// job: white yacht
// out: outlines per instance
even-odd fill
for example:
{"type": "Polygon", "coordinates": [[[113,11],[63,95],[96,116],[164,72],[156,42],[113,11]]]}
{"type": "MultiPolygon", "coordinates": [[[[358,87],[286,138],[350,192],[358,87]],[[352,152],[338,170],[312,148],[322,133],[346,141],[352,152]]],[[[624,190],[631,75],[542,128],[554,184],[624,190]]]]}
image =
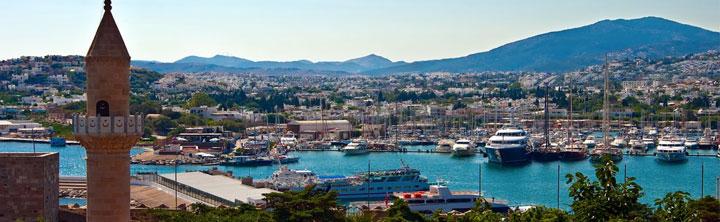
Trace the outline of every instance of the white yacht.
{"type": "Polygon", "coordinates": [[[594,136],[593,135],[589,135],[583,142],[584,145],[589,149],[595,148],[597,144],[594,136]]]}
{"type": "Polygon", "coordinates": [[[697,149],[699,148],[699,144],[697,139],[689,138],[687,138],[684,144],[687,149],[697,149]]]}
{"type": "Polygon", "coordinates": [[[514,164],[526,162],[530,160],[530,151],[528,148],[530,137],[528,132],[521,128],[512,124],[508,124],[496,132],[493,136],[489,138],[489,144],[485,148],[487,154],[490,162],[504,164],[514,164]]]}
{"type": "Polygon", "coordinates": [[[703,136],[699,139],[698,143],[698,147],[701,149],[711,149],[715,148],[714,139],[712,134],[712,130],[710,128],[706,128],[703,133],[703,136]]]}
{"type": "Polygon", "coordinates": [[[612,141],[610,145],[615,148],[621,149],[627,147],[628,143],[627,142],[623,136],[618,136],[612,141]]]}
{"type": "Polygon", "coordinates": [[[659,160],[664,161],[670,162],[683,161],[687,159],[686,153],[685,140],[681,137],[676,135],[667,135],[662,137],[659,141],[657,148],[657,156],[659,160]]]}
{"type": "Polygon", "coordinates": [[[294,170],[288,169],[287,165],[283,165],[277,171],[273,173],[269,179],[269,182],[272,188],[283,191],[290,190],[296,191],[303,189],[308,185],[315,184],[319,182],[318,176],[314,173],[308,170],[294,170]]]}
{"type": "Polygon", "coordinates": [[[458,139],[452,147],[452,154],[455,156],[461,157],[466,156],[470,156],[475,155],[475,146],[471,140],[465,139],[458,139]]]}
{"type": "MultiPolygon", "coordinates": [[[[425,213],[431,213],[439,210],[445,212],[455,211],[464,212],[473,208],[478,200],[480,200],[481,196],[478,192],[451,192],[447,186],[435,185],[431,185],[428,192],[400,193],[396,193],[392,194],[397,198],[403,200],[407,203],[410,210],[425,213]]],[[[509,208],[506,203],[496,200],[487,198],[484,200],[491,204],[491,208],[495,211],[507,211],[509,208]]]]}
{"type": "Polygon", "coordinates": [[[655,149],[656,147],[656,141],[654,138],[650,137],[643,137],[642,139],[642,143],[645,150],[647,151],[651,149],[655,149]]]}
{"type": "Polygon", "coordinates": [[[369,152],[368,145],[366,141],[359,140],[353,141],[341,149],[347,155],[355,155],[368,154],[369,152]]]}
{"type": "Polygon", "coordinates": [[[435,148],[435,152],[440,153],[451,153],[454,143],[454,141],[450,140],[440,140],[435,148]]]}

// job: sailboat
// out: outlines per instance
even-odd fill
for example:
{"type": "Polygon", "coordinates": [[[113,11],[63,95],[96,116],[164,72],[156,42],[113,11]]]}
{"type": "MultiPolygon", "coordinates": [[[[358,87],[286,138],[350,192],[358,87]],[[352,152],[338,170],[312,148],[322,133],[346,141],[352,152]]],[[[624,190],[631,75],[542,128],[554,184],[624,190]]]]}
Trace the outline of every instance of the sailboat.
{"type": "Polygon", "coordinates": [[[590,160],[594,162],[600,162],[604,156],[609,156],[614,162],[618,162],[622,160],[623,156],[622,151],[610,145],[609,124],[609,81],[608,72],[607,55],[604,70],[604,89],[603,112],[603,143],[598,146],[597,148],[593,149],[590,155],[591,156],[590,160]]]}
{"type": "Polygon", "coordinates": [[[572,89],[570,89],[569,98],[569,111],[568,115],[567,136],[567,140],[565,145],[561,148],[560,153],[560,160],[573,161],[582,160],[587,158],[587,150],[583,144],[578,140],[574,140],[572,132],[573,123],[572,114],[572,89]]]}
{"type": "Polygon", "coordinates": [[[550,140],[549,129],[549,123],[548,100],[548,89],[547,84],[545,88],[544,109],[544,139],[545,143],[541,144],[538,148],[534,150],[531,157],[537,161],[554,161],[560,159],[560,152],[555,147],[551,146],[550,140]]]}

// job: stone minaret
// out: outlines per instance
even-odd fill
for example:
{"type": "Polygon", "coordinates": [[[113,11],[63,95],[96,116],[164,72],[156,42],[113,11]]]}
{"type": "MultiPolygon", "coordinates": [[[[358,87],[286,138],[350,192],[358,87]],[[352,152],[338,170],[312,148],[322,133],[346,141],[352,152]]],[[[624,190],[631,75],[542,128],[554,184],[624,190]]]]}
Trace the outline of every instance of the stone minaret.
{"type": "Polygon", "coordinates": [[[104,14],[89,50],[85,58],[85,68],[87,75],[87,100],[86,115],[77,115],[73,118],[75,135],[87,151],[87,183],[88,197],[87,220],[91,222],[98,221],[106,222],[111,221],[130,221],[129,211],[130,193],[129,189],[130,179],[129,165],[130,161],[129,150],[137,141],[142,134],[142,116],[129,115],[129,72],[130,57],[111,13],[111,7],[110,0],[105,0],[104,14]]]}

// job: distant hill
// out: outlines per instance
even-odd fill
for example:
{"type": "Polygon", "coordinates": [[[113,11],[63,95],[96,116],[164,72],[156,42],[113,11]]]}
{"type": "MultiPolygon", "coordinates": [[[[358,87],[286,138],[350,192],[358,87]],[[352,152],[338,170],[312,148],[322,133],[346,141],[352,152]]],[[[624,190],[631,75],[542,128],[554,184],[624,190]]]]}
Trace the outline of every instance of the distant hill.
{"type": "Polygon", "coordinates": [[[655,58],[669,56],[681,56],[720,48],[720,33],[656,17],[646,17],[637,19],[604,20],[587,26],[543,34],[507,44],[489,51],[469,55],[464,57],[415,62],[409,64],[368,71],[367,74],[388,74],[393,73],[447,71],[452,72],[481,71],[529,71],[558,72],[569,71],[583,68],[587,66],[602,63],[606,53],[619,54],[623,56],[655,58]]]}
{"type": "Polygon", "coordinates": [[[146,68],[165,73],[168,72],[206,72],[210,71],[219,72],[230,72],[247,71],[253,69],[285,70],[286,69],[309,70],[319,71],[338,72],[355,73],[407,64],[404,62],[393,62],[383,57],[373,54],[367,56],[340,62],[314,62],[303,60],[285,62],[269,61],[253,61],[246,59],[235,57],[218,55],[211,57],[188,56],[172,63],[166,63],[147,61],[133,61],[134,66],[146,68]]]}

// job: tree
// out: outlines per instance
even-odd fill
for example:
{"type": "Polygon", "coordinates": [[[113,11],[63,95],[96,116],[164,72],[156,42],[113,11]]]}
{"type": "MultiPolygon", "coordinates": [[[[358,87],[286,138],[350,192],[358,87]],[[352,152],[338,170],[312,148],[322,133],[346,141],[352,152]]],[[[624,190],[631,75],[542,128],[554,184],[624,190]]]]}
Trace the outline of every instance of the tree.
{"type": "Polygon", "coordinates": [[[558,222],[571,221],[571,219],[567,212],[560,209],[553,208],[549,208],[542,206],[537,206],[530,209],[524,212],[511,212],[508,216],[508,221],[515,222],[525,222],[546,221],[551,222],[549,221],[558,222]]]}
{"type": "Polygon", "coordinates": [[[641,186],[635,183],[635,178],[629,177],[622,183],[617,183],[616,176],[618,169],[609,156],[605,156],[600,164],[595,165],[595,173],[598,181],[592,181],[582,173],[578,172],[574,175],[570,174],[566,176],[568,184],[572,184],[569,190],[574,202],[570,205],[574,213],[574,219],[580,221],[605,221],[617,219],[625,219],[629,220],[638,219],[645,219],[649,217],[650,209],[645,205],[638,202],[639,198],[643,195],[641,186]]]}
{"type": "Polygon", "coordinates": [[[689,202],[691,199],[688,193],[679,191],[675,192],[666,194],[664,198],[655,200],[656,208],[653,220],[662,221],[697,221],[697,213],[689,207],[689,202]]]}
{"type": "Polygon", "coordinates": [[[697,200],[689,200],[688,207],[697,213],[697,217],[702,221],[720,221],[720,200],[714,198],[710,196],[706,196],[702,198],[697,200]]]}
{"type": "Polygon", "coordinates": [[[387,217],[382,220],[385,221],[390,221],[394,222],[407,221],[412,221],[417,222],[422,221],[426,221],[426,218],[421,214],[417,212],[413,212],[405,201],[401,199],[397,199],[387,211],[387,217]]]}
{"type": "Polygon", "coordinates": [[[251,205],[243,204],[237,207],[221,208],[212,207],[199,203],[191,204],[192,211],[181,211],[161,209],[154,209],[148,210],[149,215],[155,219],[149,221],[166,221],[189,222],[201,221],[205,222],[226,221],[230,221],[265,222],[274,221],[271,215],[267,212],[257,209],[251,205]]]}
{"type": "Polygon", "coordinates": [[[265,196],[268,208],[272,209],[273,218],[277,221],[296,221],[300,222],[307,221],[341,221],[345,219],[345,211],[337,204],[337,193],[333,191],[329,192],[315,190],[315,186],[309,186],[301,191],[290,191],[278,193],[274,193],[262,194],[265,196]]]}
{"type": "Polygon", "coordinates": [[[205,93],[200,92],[198,93],[194,93],[190,99],[186,104],[185,107],[188,108],[196,107],[205,106],[211,107],[217,105],[217,102],[207,94],[205,93]]]}

